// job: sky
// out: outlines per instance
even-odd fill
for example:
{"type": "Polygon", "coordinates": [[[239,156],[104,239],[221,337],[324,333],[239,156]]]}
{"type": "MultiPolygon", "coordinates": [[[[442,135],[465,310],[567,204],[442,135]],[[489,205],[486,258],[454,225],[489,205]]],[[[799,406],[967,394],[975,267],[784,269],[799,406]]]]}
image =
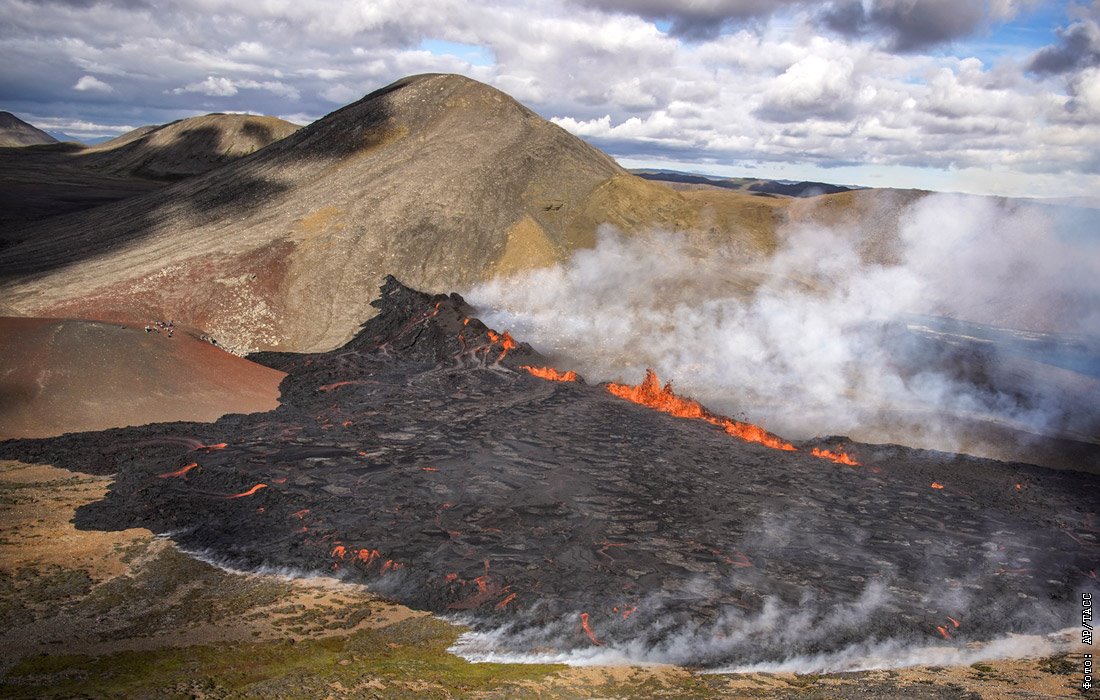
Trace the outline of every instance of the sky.
{"type": "Polygon", "coordinates": [[[42,128],[82,138],[117,135],[135,127],[216,111],[272,114],[304,125],[406,74],[453,71],[486,82],[508,93],[544,117],[612,154],[626,167],[655,167],[713,174],[1036,197],[1095,196],[1100,192],[1100,3],[1022,0],[661,0],[254,0],[0,0],[0,107],[42,128]]]}

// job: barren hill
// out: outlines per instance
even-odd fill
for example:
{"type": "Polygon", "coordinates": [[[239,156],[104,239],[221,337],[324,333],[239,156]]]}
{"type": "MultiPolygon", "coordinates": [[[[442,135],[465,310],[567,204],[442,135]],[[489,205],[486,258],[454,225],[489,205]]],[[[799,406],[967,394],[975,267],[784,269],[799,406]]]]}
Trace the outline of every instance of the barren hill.
{"type": "Polygon", "coordinates": [[[0,111],[0,147],[17,147],[57,143],[57,139],[6,111],[0,111]]]}
{"type": "Polygon", "coordinates": [[[594,243],[597,225],[608,222],[629,230],[650,225],[720,234],[736,223],[745,229],[747,248],[768,248],[777,203],[736,192],[681,192],[630,175],[606,155],[541,118],[500,91],[462,76],[433,74],[402,79],[241,160],[167,188],[74,217],[57,218],[24,232],[24,243],[0,253],[3,301],[22,314],[141,320],[168,316],[208,331],[237,350],[268,349],[299,350],[329,349],[348,339],[372,312],[368,299],[385,273],[398,272],[414,285],[461,288],[496,273],[552,263],[594,243]]]}
{"type": "Polygon", "coordinates": [[[90,148],[68,143],[34,148],[0,149],[0,178],[5,183],[0,192],[0,245],[51,235],[51,230],[22,231],[28,222],[64,213],[74,212],[117,201],[163,187],[166,183],[205,172],[255,151],[295,131],[298,126],[276,118],[241,115],[210,114],[162,125],[141,127],[110,141],[90,148]]]}
{"type": "Polygon", "coordinates": [[[0,374],[0,438],[50,436],[64,433],[178,420],[213,420],[225,414],[270,410],[278,405],[279,385],[284,373],[236,357],[180,329],[143,328],[78,320],[29,318],[0,318],[0,354],[3,370],[0,374]]]}
{"type": "Polygon", "coordinates": [[[295,132],[299,126],[275,117],[232,114],[207,114],[162,125],[141,127],[112,140],[88,149],[81,154],[80,164],[108,173],[167,180],[179,179],[202,173],[258,150],[295,132]]]}

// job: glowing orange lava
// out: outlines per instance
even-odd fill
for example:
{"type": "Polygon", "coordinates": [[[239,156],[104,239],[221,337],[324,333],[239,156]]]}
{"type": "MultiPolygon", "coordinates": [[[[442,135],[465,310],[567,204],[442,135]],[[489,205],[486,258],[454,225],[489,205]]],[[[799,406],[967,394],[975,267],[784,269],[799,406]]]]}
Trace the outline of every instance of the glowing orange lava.
{"type": "Polygon", "coordinates": [[[943,638],[947,640],[951,640],[951,636],[945,626],[937,626],[936,628],[939,633],[943,638]]]}
{"type": "Polygon", "coordinates": [[[577,374],[573,371],[560,372],[552,367],[536,367],[524,365],[520,368],[535,376],[545,380],[563,382],[573,382],[577,381],[577,374]]]}
{"type": "Polygon", "coordinates": [[[501,610],[503,609],[511,602],[516,598],[517,594],[513,592],[511,593],[505,598],[498,603],[495,607],[496,609],[501,610]]]}
{"type": "Polygon", "coordinates": [[[960,627],[960,622],[956,619],[952,617],[948,616],[947,618],[952,624],[955,629],[956,627],[956,629],[960,627]]]}
{"type": "Polygon", "coordinates": [[[336,545],[331,552],[331,557],[343,559],[346,557],[347,551],[346,547],[343,545],[336,545]]]}
{"type": "Polygon", "coordinates": [[[938,490],[945,489],[943,485],[937,482],[932,482],[930,486],[932,489],[936,489],[938,490]]]}
{"type": "Polygon", "coordinates": [[[629,618],[637,609],[637,606],[632,606],[627,608],[622,611],[622,619],[625,620],[629,618]]]}
{"type": "Polygon", "coordinates": [[[185,476],[189,471],[197,467],[197,463],[193,462],[178,470],[158,475],[158,478],[164,479],[169,478],[176,478],[185,476]]]}
{"type": "Polygon", "coordinates": [[[220,443],[209,445],[200,445],[194,449],[195,451],[200,450],[204,450],[209,451],[225,449],[228,444],[224,443],[220,443]]]}
{"type": "Polygon", "coordinates": [[[673,393],[670,382],[662,388],[658,378],[653,370],[647,369],[645,378],[641,384],[636,386],[612,383],[606,385],[609,392],[621,398],[679,417],[703,420],[722,428],[727,434],[749,442],[755,442],[771,448],[787,451],[797,451],[794,446],[769,433],[759,426],[734,420],[730,418],[713,414],[696,401],[678,396],[673,393]]]}
{"type": "Polygon", "coordinates": [[[507,330],[502,334],[498,334],[492,330],[488,330],[487,334],[491,342],[495,344],[498,343],[502,346],[502,351],[497,360],[498,362],[504,359],[509,351],[517,347],[516,343],[507,330]]]}
{"type": "Polygon", "coordinates": [[[263,483],[258,483],[246,491],[236,494],[226,496],[226,498],[233,499],[251,496],[253,495],[262,489],[267,488],[267,484],[263,483]]]}
{"type": "Polygon", "coordinates": [[[365,565],[369,565],[375,560],[380,558],[380,553],[375,549],[373,550],[363,549],[358,551],[357,558],[365,565]]]}
{"type": "Polygon", "coordinates": [[[860,463],[846,453],[838,451],[836,452],[830,450],[819,448],[813,448],[812,451],[813,456],[830,460],[836,463],[852,466],[860,466],[860,463]]]}
{"type": "Polygon", "coordinates": [[[586,611],[580,614],[581,625],[583,630],[594,645],[602,645],[602,642],[598,640],[590,626],[589,621],[589,615],[586,611]]]}

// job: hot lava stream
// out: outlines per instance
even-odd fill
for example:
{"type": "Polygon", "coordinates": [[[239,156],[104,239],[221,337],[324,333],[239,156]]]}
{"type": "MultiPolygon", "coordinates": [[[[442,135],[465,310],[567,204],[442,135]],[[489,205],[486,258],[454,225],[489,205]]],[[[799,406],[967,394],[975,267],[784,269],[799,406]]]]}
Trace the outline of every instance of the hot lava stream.
{"type": "Polygon", "coordinates": [[[423,295],[389,278],[375,306],[380,310],[342,349],[310,355],[263,353],[250,358],[285,372],[280,408],[266,413],[226,416],[215,423],[174,423],[0,443],[0,457],[116,475],[109,495],[77,511],[78,528],[109,530],[142,527],[170,535],[186,549],[241,567],[288,567],[356,579],[407,605],[462,618],[506,651],[620,652],[634,658],[700,665],[766,662],[886,644],[963,645],[1012,633],[1061,628],[1080,591],[1097,589],[1096,476],[890,446],[859,444],[844,440],[787,441],[749,424],[720,416],[662,386],[652,373],[640,386],[586,384],[504,332],[487,328],[458,295],[423,295]]]}

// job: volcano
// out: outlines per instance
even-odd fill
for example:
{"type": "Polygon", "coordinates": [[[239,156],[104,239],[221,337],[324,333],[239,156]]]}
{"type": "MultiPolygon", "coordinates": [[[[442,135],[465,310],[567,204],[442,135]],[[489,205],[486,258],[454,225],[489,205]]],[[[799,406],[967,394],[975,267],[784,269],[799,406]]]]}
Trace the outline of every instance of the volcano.
{"type": "Polygon", "coordinates": [[[459,294],[429,296],[387,277],[374,315],[343,347],[319,354],[258,353],[250,359],[284,373],[281,406],[267,413],[225,415],[214,423],[171,423],[0,443],[0,456],[117,476],[106,499],[79,509],[76,522],[82,529],[150,528],[205,556],[241,567],[280,567],[349,577],[413,607],[461,617],[476,630],[468,645],[525,653],[584,653],[612,648],[633,658],[706,666],[749,663],[913,644],[955,647],[1021,632],[1049,632],[1070,625],[1080,591],[1098,592],[1095,476],[834,438],[800,442],[753,440],[727,428],[723,418],[652,380],[638,387],[588,385],[500,329],[487,328],[459,294]]]}

